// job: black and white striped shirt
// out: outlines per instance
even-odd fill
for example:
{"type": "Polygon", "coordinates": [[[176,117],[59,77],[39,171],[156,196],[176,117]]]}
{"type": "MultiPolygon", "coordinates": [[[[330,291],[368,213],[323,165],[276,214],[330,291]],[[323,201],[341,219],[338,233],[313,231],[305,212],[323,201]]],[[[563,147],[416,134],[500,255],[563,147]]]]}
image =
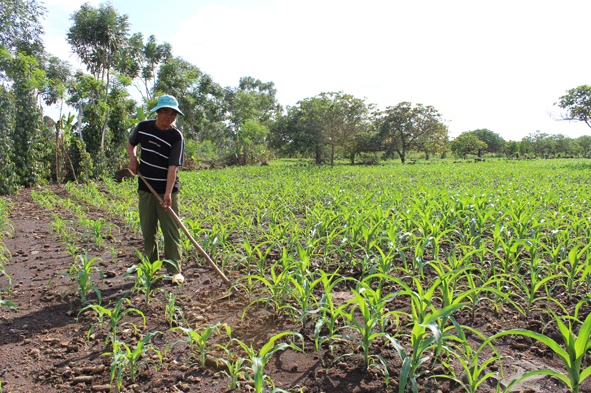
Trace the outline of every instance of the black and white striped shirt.
{"type": "MultiPolygon", "coordinates": [[[[184,149],[184,139],[182,133],[175,127],[163,131],[156,127],[156,120],[141,121],[130,134],[128,139],[129,143],[133,146],[141,145],[140,172],[158,194],[164,194],[166,187],[167,175],[169,166],[182,166],[184,149]]],[[[143,191],[150,192],[146,185],[140,179],[138,185],[138,189],[143,191]]],[[[179,180],[177,175],[172,193],[179,191],[179,180]]]]}

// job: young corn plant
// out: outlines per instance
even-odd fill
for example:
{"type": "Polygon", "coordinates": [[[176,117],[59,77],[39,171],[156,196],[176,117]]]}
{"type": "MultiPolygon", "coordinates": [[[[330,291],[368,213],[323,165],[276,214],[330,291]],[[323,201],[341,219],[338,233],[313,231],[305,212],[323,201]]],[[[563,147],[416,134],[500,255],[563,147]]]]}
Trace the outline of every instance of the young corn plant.
{"type": "Polygon", "coordinates": [[[248,355],[251,365],[249,369],[252,373],[252,380],[254,383],[254,389],[256,393],[264,393],[268,391],[268,384],[272,387],[271,392],[285,392],[284,390],[274,388],[273,384],[269,377],[264,374],[264,368],[275,352],[290,348],[302,352],[304,351],[304,341],[301,334],[293,332],[284,332],[274,336],[269,339],[258,352],[252,346],[248,346],[243,342],[237,338],[231,339],[240,345],[248,355]],[[276,341],[286,336],[296,336],[301,340],[302,346],[299,347],[293,343],[290,344],[283,342],[276,344],[276,341]]]}
{"type": "Polygon", "coordinates": [[[167,291],[161,289],[162,293],[166,296],[167,302],[165,308],[165,317],[171,329],[174,326],[179,326],[181,321],[185,322],[184,324],[186,325],[184,314],[182,308],[174,304],[176,300],[177,295],[167,291]]]}
{"type": "Polygon", "coordinates": [[[200,332],[196,327],[195,329],[191,328],[179,327],[172,328],[172,330],[181,330],[186,336],[186,340],[180,340],[170,345],[167,350],[177,345],[178,343],[183,342],[188,345],[192,353],[187,359],[186,364],[188,365],[192,358],[196,357],[200,366],[205,367],[209,345],[208,341],[218,329],[220,323],[203,328],[200,332]]]}
{"type": "Polygon", "coordinates": [[[340,329],[338,325],[339,318],[342,318],[342,314],[349,304],[345,304],[338,306],[333,300],[333,288],[342,281],[347,279],[341,276],[337,276],[337,272],[329,274],[319,269],[320,279],[324,290],[321,298],[318,303],[319,307],[319,318],[315,325],[314,338],[315,346],[318,353],[320,355],[322,345],[326,342],[331,349],[334,342],[339,340],[343,340],[342,336],[338,333],[340,329]],[[323,327],[326,327],[327,332],[325,335],[321,335],[323,327]]]}
{"type": "Polygon", "coordinates": [[[565,287],[566,291],[569,296],[576,294],[578,290],[585,281],[586,277],[589,273],[588,251],[591,244],[584,246],[583,244],[579,244],[571,249],[568,254],[568,259],[561,261],[558,265],[559,269],[562,270],[567,282],[566,282],[565,287]],[[582,259],[584,255],[588,259],[582,259]]]}
{"type": "Polygon", "coordinates": [[[127,314],[133,312],[141,316],[145,327],[146,322],[144,314],[140,310],[133,308],[128,308],[122,311],[122,307],[125,302],[131,305],[131,302],[126,298],[121,298],[117,303],[112,310],[98,305],[90,305],[80,310],[79,314],[90,308],[97,313],[97,321],[92,325],[87,334],[87,339],[89,339],[92,332],[97,326],[102,327],[105,323],[110,329],[105,342],[105,348],[110,340],[113,344],[117,339],[117,333],[123,326],[130,325],[133,327],[135,333],[137,334],[137,326],[131,322],[122,322],[123,317],[127,314]]]}
{"type": "Polygon", "coordinates": [[[379,331],[376,332],[382,315],[375,312],[376,311],[368,300],[359,292],[352,288],[355,298],[348,303],[353,305],[351,312],[342,311],[342,314],[347,321],[347,325],[357,333],[360,337],[350,335],[342,336],[355,343],[362,349],[362,357],[365,369],[369,368],[372,361],[377,360],[381,365],[381,370],[385,376],[388,384],[389,380],[389,373],[385,360],[378,354],[370,354],[371,345],[374,340],[379,337],[387,337],[386,333],[379,331]],[[356,316],[356,309],[361,313],[361,318],[359,321],[356,316]]]}
{"type": "MultiPolygon", "coordinates": [[[[241,387],[239,380],[245,376],[246,369],[243,365],[245,360],[247,359],[234,355],[232,351],[226,347],[216,343],[216,347],[220,347],[226,354],[227,358],[217,358],[217,364],[221,363],[225,366],[226,370],[219,371],[216,375],[223,374],[227,376],[230,380],[228,387],[231,389],[236,389],[241,387]]],[[[228,344],[233,342],[231,334],[231,327],[227,325],[224,325],[227,335],[230,339],[228,344]]]]}
{"type": "Polygon", "coordinates": [[[158,271],[162,268],[163,261],[158,260],[151,263],[148,258],[144,256],[136,249],[135,250],[136,254],[140,260],[141,264],[134,265],[128,269],[125,275],[128,275],[137,272],[137,276],[135,284],[136,289],[144,293],[146,304],[149,304],[151,295],[154,290],[153,285],[158,279],[164,277],[164,275],[157,275],[158,271]]]}
{"type": "Polygon", "coordinates": [[[152,337],[157,334],[161,334],[161,332],[152,332],[143,337],[134,348],[118,340],[113,342],[113,351],[102,354],[104,356],[112,356],[110,378],[112,383],[116,378],[116,387],[119,392],[123,383],[123,376],[128,373],[132,383],[135,383],[138,375],[142,367],[152,365],[157,370],[157,364],[153,359],[142,360],[142,358],[146,358],[145,354],[149,351],[154,351],[158,357],[160,363],[162,363],[162,357],[161,353],[149,344],[152,337]]]}
{"type": "Polygon", "coordinates": [[[453,380],[464,388],[466,392],[472,393],[476,393],[481,384],[494,376],[498,376],[499,372],[495,371],[487,373],[485,369],[490,365],[498,361],[501,369],[500,375],[503,375],[502,357],[492,343],[482,344],[475,352],[470,346],[463,329],[467,329],[474,334],[480,337],[482,341],[488,340],[484,335],[472,328],[458,325],[454,318],[449,317],[453,324],[445,330],[449,331],[455,327],[457,337],[446,333],[444,337],[447,343],[447,348],[450,354],[456,358],[462,367],[462,371],[465,376],[464,379],[456,373],[451,363],[443,361],[443,365],[450,373],[450,375],[442,374],[432,376],[432,378],[445,378],[453,380]],[[489,346],[496,355],[488,357],[482,364],[479,358],[479,354],[489,346]]]}
{"type": "Polygon", "coordinates": [[[465,303],[448,306],[430,313],[425,314],[422,322],[414,319],[412,331],[410,336],[411,352],[407,353],[403,346],[394,338],[388,337],[389,341],[394,347],[398,353],[403,363],[400,373],[399,389],[399,393],[403,393],[409,385],[414,393],[418,393],[418,384],[417,379],[430,371],[428,369],[420,370],[420,366],[426,362],[432,360],[439,355],[444,344],[443,339],[443,334],[437,322],[439,318],[451,316],[452,313],[465,305],[465,303]]]}
{"type": "MultiPolygon", "coordinates": [[[[315,314],[318,310],[311,310],[316,300],[313,294],[315,287],[322,281],[321,277],[314,280],[314,274],[306,270],[295,269],[288,277],[292,284],[289,290],[291,294],[291,298],[297,303],[297,306],[288,305],[294,315],[299,315],[296,321],[296,324],[302,323],[304,328],[308,324],[310,314],[315,314]]],[[[301,264],[301,262],[296,262],[296,264],[301,264]]]]}
{"type": "MultiPolygon", "coordinates": [[[[526,373],[521,377],[511,382],[507,388],[508,389],[515,384],[529,377],[536,375],[549,375],[557,378],[564,382],[573,393],[579,393],[581,385],[591,374],[591,366],[581,370],[583,359],[591,347],[591,314],[589,314],[581,326],[576,337],[573,328],[572,318],[576,320],[576,312],[574,318],[568,316],[568,327],[551,309],[550,311],[559,329],[565,348],[563,348],[553,339],[545,335],[524,329],[512,329],[498,333],[488,339],[485,343],[486,344],[501,336],[510,335],[520,335],[532,338],[543,344],[547,345],[562,361],[567,371],[566,375],[550,370],[544,369],[531,371],[526,373]]],[[[577,312],[581,303],[577,307],[577,312]]]]}
{"type": "Polygon", "coordinates": [[[280,261],[277,261],[269,270],[272,276],[268,279],[263,276],[255,275],[243,276],[239,281],[246,280],[254,285],[254,282],[259,282],[262,286],[262,291],[257,299],[253,300],[246,308],[243,313],[243,317],[247,311],[253,304],[263,302],[265,303],[265,310],[269,305],[273,306],[274,317],[283,309],[289,306],[286,304],[289,294],[289,287],[291,270],[291,266],[280,265],[280,261]]]}
{"type": "MultiPolygon", "coordinates": [[[[79,254],[68,273],[59,274],[63,277],[70,277],[70,283],[77,283],[73,288],[74,292],[80,300],[82,307],[86,305],[87,298],[89,291],[94,291],[97,296],[99,305],[101,302],[101,292],[95,284],[91,274],[93,270],[99,272],[100,282],[103,282],[104,277],[101,268],[92,265],[97,261],[103,259],[96,257],[98,258],[89,259],[86,254],[79,254]]],[[[65,290],[61,296],[63,298],[66,292],[68,292],[71,288],[65,290]]]]}

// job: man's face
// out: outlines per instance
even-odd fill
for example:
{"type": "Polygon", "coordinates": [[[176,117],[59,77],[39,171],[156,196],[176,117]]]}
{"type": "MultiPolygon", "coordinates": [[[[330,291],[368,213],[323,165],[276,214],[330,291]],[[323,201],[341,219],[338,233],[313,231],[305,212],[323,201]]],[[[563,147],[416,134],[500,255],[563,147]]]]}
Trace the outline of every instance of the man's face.
{"type": "Polygon", "coordinates": [[[161,129],[169,129],[175,121],[177,116],[177,112],[171,108],[162,108],[157,111],[158,116],[157,117],[157,127],[161,129]]]}

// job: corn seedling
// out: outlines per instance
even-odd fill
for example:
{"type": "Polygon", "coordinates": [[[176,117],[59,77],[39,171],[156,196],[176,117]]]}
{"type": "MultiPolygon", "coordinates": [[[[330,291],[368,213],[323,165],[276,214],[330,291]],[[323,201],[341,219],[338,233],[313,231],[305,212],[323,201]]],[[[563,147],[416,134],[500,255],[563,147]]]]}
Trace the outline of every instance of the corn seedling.
{"type": "Polygon", "coordinates": [[[154,335],[162,333],[160,332],[152,332],[143,337],[134,348],[118,340],[113,342],[113,351],[102,355],[112,357],[110,377],[111,379],[111,385],[116,379],[116,386],[119,392],[122,385],[124,374],[128,373],[132,383],[135,383],[137,377],[142,367],[152,365],[157,371],[157,366],[155,361],[150,359],[142,361],[142,357],[149,351],[154,351],[162,364],[162,356],[160,352],[153,347],[149,346],[149,342],[154,335]]]}
{"type": "Polygon", "coordinates": [[[125,322],[121,323],[123,317],[128,313],[133,312],[141,316],[144,324],[146,323],[144,314],[140,311],[134,308],[128,308],[122,311],[123,302],[132,303],[126,298],[121,298],[112,310],[98,305],[90,305],[80,310],[79,314],[90,308],[97,313],[97,321],[92,325],[87,334],[87,338],[90,338],[91,333],[97,326],[102,327],[105,323],[110,329],[105,342],[106,347],[109,341],[113,342],[117,341],[117,333],[123,326],[130,325],[133,327],[135,333],[137,334],[137,326],[131,322],[125,322]]]}
{"type": "MultiPolygon", "coordinates": [[[[70,277],[70,283],[76,283],[73,289],[74,293],[78,296],[82,305],[86,305],[87,296],[90,291],[94,291],[97,296],[99,304],[101,303],[101,292],[95,284],[91,274],[93,270],[97,271],[99,274],[101,284],[103,281],[103,274],[101,269],[92,265],[97,261],[103,259],[96,257],[98,258],[88,259],[86,253],[78,255],[68,273],[60,274],[61,277],[70,277]]],[[[68,289],[62,293],[62,299],[67,291],[71,290],[68,289]]]]}
{"type": "Polygon", "coordinates": [[[154,290],[153,286],[154,282],[165,275],[157,275],[158,271],[162,268],[163,261],[158,260],[151,263],[148,258],[144,256],[136,249],[135,250],[136,254],[142,263],[134,265],[127,270],[126,275],[132,274],[137,272],[137,276],[135,284],[136,289],[144,293],[146,304],[150,303],[150,297],[154,290]]]}
{"type": "Polygon", "coordinates": [[[165,308],[165,318],[171,329],[175,324],[176,326],[180,325],[179,321],[185,321],[184,314],[182,308],[174,304],[176,300],[177,295],[176,295],[171,292],[166,291],[161,289],[162,293],[166,296],[167,302],[165,308]]]}
{"type": "MultiPolygon", "coordinates": [[[[271,337],[270,340],[257,352],[252,346],[248,346],[240,340],[234,338],[233,341],[237,342],[246,352],[249,358],[251,365],[249,368],[252,373],[252,380],[254,383],[254,389],[256,393],[263,393],[267,391],[267,387],[265,385],[265,381],[269,379],[264,373],[264,368],[269,360],[275,352],[290,348],[302,352],[304,351],[304,342],[301,334],[292,332],[284,332],[271,337]],[[302,347],[301,348],[292,343],[289,344],[284,342],[275,344],[277,340],[289,335],[299,337],[302,343],[302,347]]],[[[272,389],[272,392],[283,391],[279,389],[272,389]]]]}
{"type": "MultiPolygon", "coordinates": [[[[528,372],[518,379],[511,382],[507,388],[507,390],[516,383],[531,376],[538,375],[549,375],[557,378],[564,382],[573,393],[579,393],[580,387],[584,380],[591,375],[591,366],[581,370],[583,359],[591,347],[591,314],[589,314],[579,329],[577,338],[575,336],[571,320],[576,318],[576,312],[574,318],[569,316],[565,317],[568,321],[568,327],[551,309],[550,311],[559,329],[561,338],[564,342],[565,348],[563,348],[553,339],[545,335],[524,329],[513,329],[495,334],[484,343],[486,344],[499,337],[507,335],[520,335],[529,337],[549,347],[562,361],[567,371],[567,375],[562,374],[552,370],[543,369],[528,372]]],[[[582,303],[579,303],[576,308],[577,312],[582,303]]]]}
{"type": "Polygon", "coordinates": [[[205,367],[209,345],[208,341],[221,324],[217,322],[217,324],[200,329],[196,328],[176,327],[171,330],[181,330],[186,336],[186,340],[180,340],[173,344],[171,344],[167,350],[181,342],[187,343],[192,353],[187,359],[186,364],[188,365],[190,361],[195,356],[202,367],[205,367]]]}
{"type": "Polygon", "coordinates": [[[410,353],[407,353],[404,348],[395,338],[387,337],[397,351],[403,363],[400,374],[399,389],[399,393],[403,393],[409,383],[414,393],[418,393],[418,388],[417,379],[428,372],[428,369],[419,370],[420,366],[427,361],[432,360],[440,353],[443,345],[443,334],[437,322],[438,318],[448,317],[455,311],[466,305],[464,304],[455,304],[435,311],[431,313],[426,314],[421,322],[414,320],[410,341],[412,349],[410,353]],[[431,350],[431,354],[426,353],[431,350]]]}
{"type": "MultiPolygon", "coordinates": [[[[227,376],[230,380],[228,387],[231,389],[241,388],[240,381],[239,383],[240,378],[244,377],[246,369],[243,364],[246,359],[241,357],[235,356],[228,348],[218,344],[215,346],[222,348],[229,359],[223,358],[218,358],[217,360],[218,364],[223,363],[227,370],[223,370],[215,374],[223,374],[227,376]]],[[[230,339],[229,343],[233,343],[231,336],[231,327],[227,325],[224,325],[227,334],[230,339]]]]}
{"type": "Polygon", "coordinates": [[[472,393],[476,393],[480,385],[492,377],[500,375],[495,371],[487,373],[485,368],[498,361],[501,369],[501,376],[503,372],[501,360],[503,356],[499,355],[498,351],[490,342],[483,344],[475,351],[471,348],[465,335],[463,329],[467,329],[471,332],[479,337],[483,341],[487,341],[486,337],[476,330],[465,326],[458,325],[454,318],[450,317],[453,325],[447,329],[448,331],[455,328],[458,337],[447,334],[444,337],[450,354],[454,356],[459,362],[465,377],[461,378],[455,371],[452,364],[444,361],[443,364],[450,373],[450,375],[441,374],[432,376],[432,378],[445,378],[453,380],[464,388],[466,392],[472,393]],[[484,362],[480,362],[479,355],[486,347],[490,347],[495,355],[487,358],[484,362]]]}

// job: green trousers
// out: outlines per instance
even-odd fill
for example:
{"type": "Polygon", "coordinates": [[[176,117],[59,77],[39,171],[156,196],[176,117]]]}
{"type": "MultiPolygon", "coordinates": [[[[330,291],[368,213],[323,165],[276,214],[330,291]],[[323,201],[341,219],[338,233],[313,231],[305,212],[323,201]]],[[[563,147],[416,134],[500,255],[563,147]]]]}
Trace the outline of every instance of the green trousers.
{"type": "MultiPolygon", "coordinates": [[[[182,254],[181,231],[179,225],[174,219],[172,214],[164,210],[155,196],[149,192],[139,190],[139,201],[138,205],[139,209],[140,224],[144,240],[144,245],[146,257],[152,262],[159,260],[159,253],[157,240],[158,222],[160,225],[164,239],[164,250],[165,260],[171,260],[175,264],[165,263],[168,274],[180,273],[181,269],[181,258],[182,254]]],[[[172,193],[171,207],[178,216],[179,197],[179,193],[172,193]]]]}

